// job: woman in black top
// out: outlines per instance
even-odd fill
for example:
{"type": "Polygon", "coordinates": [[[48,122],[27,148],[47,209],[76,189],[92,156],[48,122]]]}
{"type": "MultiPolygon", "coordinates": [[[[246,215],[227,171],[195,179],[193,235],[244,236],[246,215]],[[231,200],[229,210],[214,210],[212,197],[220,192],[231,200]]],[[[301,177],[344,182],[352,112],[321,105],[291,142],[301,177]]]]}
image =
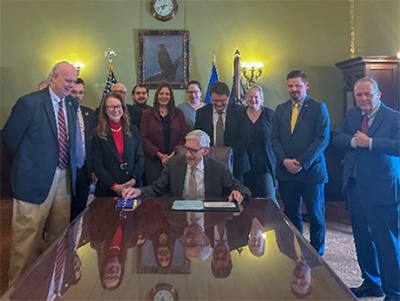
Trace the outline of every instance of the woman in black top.
{"type": "Polygon", "coordinates": [[[263,106],[264,100],[263,89],[257,85],[253,85],[248,91],[246,96],[247,108],[246,110],[251,129],[251,142],[247,151],[251,168],[249,172],[244,175],[244,185],[248,187],[252,193],[252,197],[267,198],[271,199],[279,206],[276,199],[275,188],[275,181],[274,174],[276,159],[272,149],[270,137],[274,112],[270,109],[263,106]]]}

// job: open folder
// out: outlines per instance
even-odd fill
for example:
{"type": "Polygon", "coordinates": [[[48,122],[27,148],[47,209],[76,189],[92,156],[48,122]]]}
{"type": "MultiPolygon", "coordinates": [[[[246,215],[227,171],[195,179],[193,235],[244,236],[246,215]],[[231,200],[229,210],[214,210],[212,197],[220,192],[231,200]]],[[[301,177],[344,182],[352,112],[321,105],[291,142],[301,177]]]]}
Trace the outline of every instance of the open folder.
{"type": "Polygon", "coordinates": [[[239,212],[239,209],[236,203],[226,201],[222,202],[220,201],[216,202],[197,200],[175,200],[172,206],[172,210],[185,211],[210,211],[239,212]]]}

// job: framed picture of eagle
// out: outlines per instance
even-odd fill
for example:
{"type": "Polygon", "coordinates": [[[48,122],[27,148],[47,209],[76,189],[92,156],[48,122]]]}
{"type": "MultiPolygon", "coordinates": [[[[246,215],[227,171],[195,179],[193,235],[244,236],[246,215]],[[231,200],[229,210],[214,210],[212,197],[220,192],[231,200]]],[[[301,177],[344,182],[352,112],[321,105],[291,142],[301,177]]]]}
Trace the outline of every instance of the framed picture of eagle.
{"type": "Polygon", "coordinates": [[[189,80],[189,30],[139,30],[139,39],[138,64],[139,68],[138,81],[141,84],[145,84],[152,88],[156,87],[163,82],[167,82],[171,84],[174,89],[185,89],[189,80]]]}

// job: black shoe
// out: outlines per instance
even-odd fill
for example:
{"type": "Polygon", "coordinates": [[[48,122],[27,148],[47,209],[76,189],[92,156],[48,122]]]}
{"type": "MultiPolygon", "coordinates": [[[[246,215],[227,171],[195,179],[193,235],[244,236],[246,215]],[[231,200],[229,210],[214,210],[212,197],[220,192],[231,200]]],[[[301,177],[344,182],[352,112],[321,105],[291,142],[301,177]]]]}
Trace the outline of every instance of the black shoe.
{"type": "Polygon", "coordinates": [[[385,296],[384,292],[379,288],[374,288],[363,283],[361,286],[354,288],[350,288],[350,289],[357,298],[372,297],[381,297],[385,296]]]}

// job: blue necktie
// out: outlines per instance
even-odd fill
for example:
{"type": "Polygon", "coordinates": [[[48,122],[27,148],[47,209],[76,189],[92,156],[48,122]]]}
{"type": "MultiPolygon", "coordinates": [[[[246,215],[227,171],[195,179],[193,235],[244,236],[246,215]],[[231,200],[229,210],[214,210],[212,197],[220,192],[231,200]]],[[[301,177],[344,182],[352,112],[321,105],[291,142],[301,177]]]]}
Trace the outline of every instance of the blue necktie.
{"type": "Polygon", "coordinates": [[[84,157],[83,142],[82,133],[79,120],[80,109],[79,108],[76,117],[76,151],[77,167],[80,168],[84,165],[84,157]]]}

